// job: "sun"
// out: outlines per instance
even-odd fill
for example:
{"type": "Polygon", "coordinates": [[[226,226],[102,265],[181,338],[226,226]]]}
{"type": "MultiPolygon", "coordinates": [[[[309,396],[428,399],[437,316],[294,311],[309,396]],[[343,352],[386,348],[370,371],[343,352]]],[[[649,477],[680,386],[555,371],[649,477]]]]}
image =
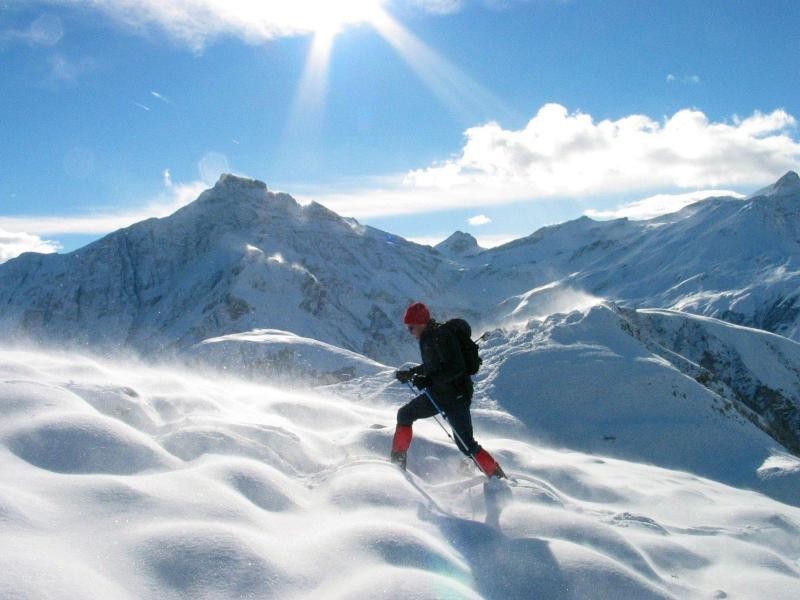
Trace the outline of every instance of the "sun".
{"type": "Polygon", "coordinates": [[[313,12],[307,15],[310,27],[314,32],[315,36],[322,38],[332,38],[343,31],[347,26],[372,23],[382,15],[383,7],[387,0],[333,0],[314,4],[313,12]]]}

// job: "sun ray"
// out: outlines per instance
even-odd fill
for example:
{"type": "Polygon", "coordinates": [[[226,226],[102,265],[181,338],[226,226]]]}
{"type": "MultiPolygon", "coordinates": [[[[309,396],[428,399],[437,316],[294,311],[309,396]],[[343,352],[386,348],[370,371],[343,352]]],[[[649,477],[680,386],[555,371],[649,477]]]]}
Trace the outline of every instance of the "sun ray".
{"type": "Polygon", "coordinates": [[[305,164],[310,163],[319,143],[324,123],[325,98],[327,94],[330,57],[336,32],[329,30],[318,30],[314,35],[303,72],[295,94],[284,132],[283,139],[284,151],[292,155],[303,154],[305,164]]]}
{"type": "Polygon", "coordinates": [[[514,117],[512,112],[495,96],[411,33],[383,8],[387,0],[345,0],[319,5],[312,19],[309,15],[307,22],[314,32],[303,71],[294,98],[284,134],[284,150],[295,154],[300,153],[313,162],[314,151],[319,145],[324,123],[325,102],[328,90],[329,70],[331,55],[336,38],[349,26],[361,24],[370,26],[387,41],[410,67],[445,108],[465,125],[471,126],[491,120],[514,117]]]}
{"type": "Polygon", "coordinates": [[[348,26],[372,22],[379,13],[381,4],[386,0],[342,0],[338,2],[322,3],[316,4],[313,11],[309,10],[306,15],[307,22],[313,31],[313,38],[293,102],[284,134],[285,145],[291,146],[292,151],[298,151],[310,156],[318,142],[323,128],[325,103],[328,87],[330,58],[335,38],[348,26]]]}
{"type": "Polygon", "coordinates": [[[413,35],[385,10],[379,8],[370,23],[387,42],[393,47],[437,98],[455,115],[468,124],[475,124],[490,119],[511,116],[511,112],[504,103],[450,62],[413,35]]]}

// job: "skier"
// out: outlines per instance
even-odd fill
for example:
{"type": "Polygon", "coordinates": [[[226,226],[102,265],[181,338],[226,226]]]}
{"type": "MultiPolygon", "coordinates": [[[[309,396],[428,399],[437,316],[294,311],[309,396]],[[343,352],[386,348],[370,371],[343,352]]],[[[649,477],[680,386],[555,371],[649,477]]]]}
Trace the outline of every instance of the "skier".
{"type": "Polygon", "coordinates": [[[466,370],[464,358],[459,341],[450,329],[432,319],[428,308],[422,302],[417,302],[408,307],[403,320],[410,333],[419,340],[422,364],[411,369],[396,371],[396,378],[403,383],[410,381],[423,392],[399,409],[397,415],[397,424],[392,444],[391,461],[405,470],[408,450],[412,439],[412,425],[415,420],[436,415],[438,411],[429,398],[429,393],[442,410],[455,434],[456,443],[460,451],[473,459],[488,477],[505,478],[505,474],[493,457],[474,440],[470,411],[470,405],[473,393],[473,383],[466,370]]]}

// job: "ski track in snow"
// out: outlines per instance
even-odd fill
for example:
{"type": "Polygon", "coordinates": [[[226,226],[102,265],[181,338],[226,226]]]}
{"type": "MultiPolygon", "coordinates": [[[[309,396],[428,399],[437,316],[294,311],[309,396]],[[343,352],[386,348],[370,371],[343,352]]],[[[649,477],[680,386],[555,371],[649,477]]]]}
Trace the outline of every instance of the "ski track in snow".
{"type": "Polygon", "coordinates": [[[793,599],[800,597],[800,509],[759,494],[676,470],[574,451],[560,451],[536,442],[505,411],[486,405],[477,410],[476,435],[517,480],[512,499],[501,503],[496,495],[486,495],[474,474],[458,474],[462,459],[434,422],[417,423],[406,475],[385,461],[397,407],[409,396],[385,374],[347,383],[327,392],[283,390],[240,380],[42,351],[4,350],[0,359],[0,528],[0,597],[6,599],[52,598],[244,598],[407,599],[750,598],[793,599]]]}

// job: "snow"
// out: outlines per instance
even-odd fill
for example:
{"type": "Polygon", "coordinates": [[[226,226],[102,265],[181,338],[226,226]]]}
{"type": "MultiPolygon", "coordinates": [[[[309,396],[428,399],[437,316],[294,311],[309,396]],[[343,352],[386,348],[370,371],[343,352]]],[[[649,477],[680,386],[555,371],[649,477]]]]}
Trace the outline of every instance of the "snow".
{"type": "Polygon", "coordinates": [[[790,171],[773,184],[755,192],[748,198],[781,196],[790,195],[794,195],[800,193],[800,177],[795,171],[790,171]]]}
{"type": "MultiPolygon", "coordinates": [[[[16,349],[0,350],[0,536],[0,598],[416,598],[420,599],[619,598],[797,597],[800,586],[800,508],[734,484],[735,477],[719,464],[738,460],[737,448],[764,455],[770,440],[752,425],[694,407],[706,420],[717,419],[732,439],[713,456],[699,440],[709,429],[690,435],[670,422],[639,430],[639,445],[683,447],[672,469],[636,460],[627,436],[651,407],[640,391],[645,379],[671,367],[635,360],[637,341],[621,330],[618,337],[603,328],[617,317],[613,311],[597,307],[560,323],[544,321],[517,336],[533,337],[571,347],[600,369],[626,352],[634,376],[626,401],[641,400],[614,446],[590,453],[542,443],[543,433],[554,439],[563,428],[545,431],[556,409],[537,385],[535,397],[522,395],[531,380],[503,383],[505,371],[517,379],[526,369],[495,370],[499,355],[524,356],[523,347],[492,337],[487,371],[478,388],[511,389],[504,407],[482,392],[476,399],[476,436],[518,481],[510,498],[483,490],[480,474],[463,475],[462,457],[434,423],[416,423],[407,476],[386,461],[396,409],[409,395],[386,371],[315,390],[282,389],[230,376],[205,376],[195,370],[116,362],[76,354],[16,349]],[[670,444],[660,444],[654,431],[673,435],[670,444]]],[[[576,407],[577,392],[562,395],[565,412],[591,410],[592,402],[576,407]]],[[[764,467],[797,470],[790,457],[775,455],[764,467]]],[[[593,399],[598,411],[615,390],[593,399]]],[[[711,401],[696,392],[690,402],[711,401]]]]}
{"type": "Polygon", "coordinates": [[[461,256],[475,256],[484,250],[479,245],[475,237],[467,233],[458,231],[447,238],[435,246],[436,250],[447,256],[451,256],[455,258],[461,256]]]}
{"type": "Polygon", "coordinates": [[[210,338],[194,346],[184,354],[185,358],[196,361],[200,365],[248,377],[285,385],[322,385],[344,380],[376,374],[390,368],[356,353],[285,331],[261,329],[242,333],[210,338]]]}

